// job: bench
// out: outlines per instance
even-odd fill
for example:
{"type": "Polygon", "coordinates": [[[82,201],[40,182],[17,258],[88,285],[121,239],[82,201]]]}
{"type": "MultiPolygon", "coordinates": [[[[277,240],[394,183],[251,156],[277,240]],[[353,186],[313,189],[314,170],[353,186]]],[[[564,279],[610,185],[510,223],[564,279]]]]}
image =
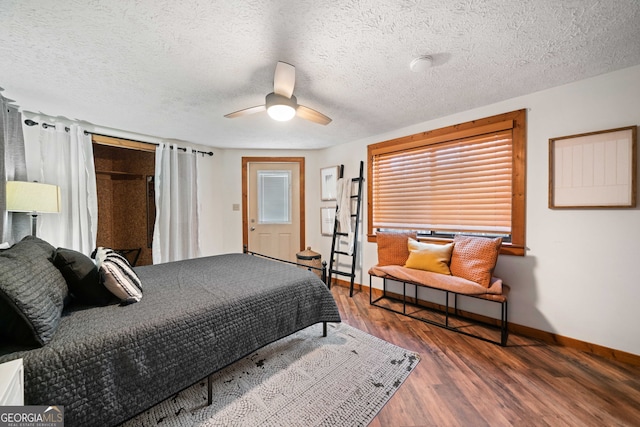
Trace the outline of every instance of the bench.
{"type": "Polygon", "coordinates": [[[501,240],[480,237],[456,236],[451,244],[447,245],[424,244],[415,240],[415,233],[378,232],[378,264],[369,269],[370,304],[382,308],[450,330],[485,341],[506,346],[508,338],[508,295],[511,288],[492,275],[498,255],[501,240]],[[495,340],[473,333],[451,324],[450,315],[480,324],[496,327],[495,323],[485,322],[462,314],[458,307],[458,297],[473,298],[500,304],[501,315],[497,327],[500,332],[500,340],[495,340]],[[418,297],[419,287],[442,291],[445,295],[445,304],[439,308],[420,304],[418,297]],[[444,322],[418,316],[407,311],[407,304],[420,308],[444,314],[444,322]],[[398,296],[388,292],[387,284],[389,280],[403,283],[402,295],[398,296]],[[382,278],[383,284],[382,295],[374,299],[372,283],[372,277],[382,278]],[[402,303],[401,310],[383,302],[388,300],[402,303]],[[407,296],[407,285],[413,285],[413,296],[407,296]],[[453,294],[453,307],[450,306],[450,294],[453,294]]]}

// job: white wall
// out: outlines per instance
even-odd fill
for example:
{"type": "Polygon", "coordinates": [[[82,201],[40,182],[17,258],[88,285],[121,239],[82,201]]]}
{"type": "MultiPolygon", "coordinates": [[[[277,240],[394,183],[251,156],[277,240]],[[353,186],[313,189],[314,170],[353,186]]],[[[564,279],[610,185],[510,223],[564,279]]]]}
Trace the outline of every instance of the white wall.
{"type": "MultiPolygon", "coordinates": [[[[318,153],[318,167],[344,163],[346,176],[356,176],[359,160],[366,161],[366,149],[369,144],[524,108],[527,108],[527,253],[525,257],[501,256],[495,273],[511,286],[509,313],[511,322],[635,354],[640,354],[640,311],[637,307],[640,288],[639,266],[640,242],[640,209],[596,209],[552,210],[548,208],[548,142],[550,138],[640,124],[640,65],[623,70],[434,120],[362,140],[330,148],[318,153]]],[[[364,238],[363,257],[364,275],[360,272],[363,283],[369,284],[366,270],[377,262],[376,246],[364,238]]],[[[308,237],[326,258],[330,252],[330,238],[321,237],[317,224],[314,237],[308,237]]],[[[320,185],[309,182],[310,188],[307,209],[313,213],[321,205],[319,194],[312,192],[320,185]]],[[[366,203],[363,224],[366,231],[366,203]]]]}
{"type": "Polygon", "coordinates": [[[222,240],[222,252],[242,252],[242,210],[234,211],[232,208],[234,204],[242,205],[242,157],[305,157],[306,232],[306,246],[313,245],[315,234],[319,232],[319,224],[316,228],[314,224],[319,221],[319,210],[314,203],[315,195],[313,191],[314,186],[318,184],[319,172],[319,167],[316,160],[317,151],[291,150],[224,150],[221,156],[221,173],[217,178],[217,184],[223,188],[225,196],[219,208],[222,212],[222,221],[224,225],[221,236],[222,240]]]}
{"type": "MultiPolygon", "coordinates": [[[[241,156],[302,156],[306,158],[306,244],[329,258],[331,238],[320,235],[320,207],[333,205],[320,200],[320,167],[345,164],[345,177],[357,175],[359,160],[366,161],[366,149],[369,144],[524,108],[528,110],[527,184],[527,256],[501,256],[495,273],[512,287],[509,310],[511,322],[635,354],[640,354],[640,335],[637,330],[640,320],[640,310],[636,308],[640,281],[636,262],[640,261],[640,209],[578,210],[548,210],[548,138],[640,124],[640,65],[590,79],[479,108],[319,151],[231,150],[214,150],[214,158],[202,163],[207,165],[201,172],[202,191],[201,246],[205,255],[242,251],[242,211],[232,211],[232,204],[241,204],[241,156]]],[[[376,245],[367,242],[361,232],[361,254],[357,282],[368,284],[367,269],[377,262],[376,245]]],[[[34,137],[30,131],[25,131],[25,138],[34,137]]],[[[366,192],[362,210],[366,213],[366,192]]],[[[366,230],[366,215],[361,230],[366,230]]]]}

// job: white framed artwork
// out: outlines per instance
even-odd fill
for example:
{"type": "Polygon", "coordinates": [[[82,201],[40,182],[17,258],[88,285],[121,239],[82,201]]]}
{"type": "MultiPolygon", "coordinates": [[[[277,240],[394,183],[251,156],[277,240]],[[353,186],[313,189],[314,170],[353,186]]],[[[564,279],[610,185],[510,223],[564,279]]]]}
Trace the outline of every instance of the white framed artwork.
{"type": "Polygon", "coordinates": [[[636,206],[637,125],[621,128],[549,139],[549,208],[631,208],[636,206]]]}
{"type": "Polygon", "coordinates": [[[320,169],[321,175],[321,201],[331,201],[336,200],[337,193],[338,166],[333,166],[320,169]]]}
{"type": "Polygon", "coordinates": [[[335,223],[335,219],[336,207],[321,207],[321,234],[325,236],[332,236],[334,228],[335,223]]]}

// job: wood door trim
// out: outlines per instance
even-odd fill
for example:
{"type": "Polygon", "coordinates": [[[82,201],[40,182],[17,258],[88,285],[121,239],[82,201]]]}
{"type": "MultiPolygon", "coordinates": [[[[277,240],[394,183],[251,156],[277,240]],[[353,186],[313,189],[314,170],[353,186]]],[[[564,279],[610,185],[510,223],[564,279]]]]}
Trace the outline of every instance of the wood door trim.
{"type": "Polygon", "coordinates": [[[139,141],[96,134],[91,134],[92,142],[97,144],[110,146],[129,149],[133,149],[142,151],[153,152],[155,153],[157,146],[156,144],[139,141]]]}
{"type": "Polygon", "coordinates": [[[299,187],[300,198],[299,202],[300,212],[300,234],[299,251],[304,250],[305,238],[305,183],[305,157],[242,157],[242,216],[243,238],[243,248],[248,246],[248,184],[247,180],[248,168],[248,163],[298,163],[300,178],[299,187]]]}

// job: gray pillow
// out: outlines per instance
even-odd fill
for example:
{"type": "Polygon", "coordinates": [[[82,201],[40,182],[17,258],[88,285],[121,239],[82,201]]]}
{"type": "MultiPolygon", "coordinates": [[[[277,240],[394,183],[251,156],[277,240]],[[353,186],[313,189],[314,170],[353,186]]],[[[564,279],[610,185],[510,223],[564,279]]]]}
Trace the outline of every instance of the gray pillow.
{"type": "Polygon", "coordinates": [[[59,269],[66,281],[69,291],[74,299],[83,304],[103,306],[108,304],[111,300],[113,296],[109,290],[100,282],[100,276],[96,264],[87,256],[79,252],[70,249],[58,248],[56,251],[53,263],[59,269]]]}
{"type": "Polygon", "coordinates": [[[64,278],[58,269],[53,265],[52,260],[55,248],[43,240],[29,236],[10,248],[0,253],[0,300],[3,313],[0,317],[0,330],[3,338],[18,344],[43,346],[51,340],[59,323],[64,303],[68,296],[68,289],[64,278]]]}

